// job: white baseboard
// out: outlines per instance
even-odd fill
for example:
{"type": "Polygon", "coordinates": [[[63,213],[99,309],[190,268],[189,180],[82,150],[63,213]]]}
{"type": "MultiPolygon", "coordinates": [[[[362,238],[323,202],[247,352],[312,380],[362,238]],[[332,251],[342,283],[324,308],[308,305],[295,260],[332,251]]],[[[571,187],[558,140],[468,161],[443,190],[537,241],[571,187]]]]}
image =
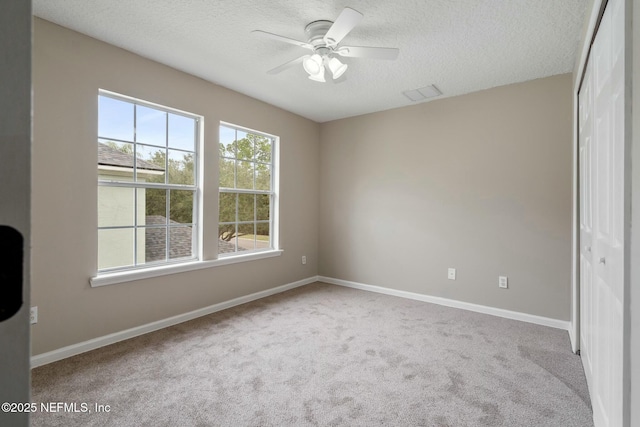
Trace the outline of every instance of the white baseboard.
{"type": "Polygon", "coordinates": [[[31,357],[31,367],[34,368],[121,341],[151,332],[171,326],[219,311],[256,300],[292,289],[318,281],[318,276],[313,276],[305,279],[223,302],[165,319],[93,339],[48,352],[36,355],[31,357]]]}
{"type": "Polygon", "coordinates": [[[436,304],[506,318],[570,331],[570,322],[561,320],[502,309],[433,296],[411,292],[392,289],[378,286],[370,285],[322,276],[318,276],[318,281],[336,285],[374,292],[436,304]]]}

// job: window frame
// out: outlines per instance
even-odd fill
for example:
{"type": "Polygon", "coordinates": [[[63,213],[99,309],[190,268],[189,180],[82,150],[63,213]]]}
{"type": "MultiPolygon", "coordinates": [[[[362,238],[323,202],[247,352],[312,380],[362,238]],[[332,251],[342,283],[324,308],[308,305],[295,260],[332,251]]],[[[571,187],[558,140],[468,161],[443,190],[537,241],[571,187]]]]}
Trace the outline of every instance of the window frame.
{"type": "Polygon", "coordinates": [[[279,208],[279,148],[280,138],[275,135],[228,122],[220,121],[218,129],[218,144],[217,148],[218,158],[218,184],[217,188],[218,198],[218,216],[220,212],[220,197],[221,193],[237,194],[268,195],[270,200],[269,207],[269,221],[257,220],[257,209],[256,202],[254,202],[254,221],[239,221],[238,199],[236,199],[235,222],[221,222],[219,216],[216,226],[217,231],[221,225],[235,224],[235,252],[220,253],[220,237],[217,238],[218,260],[226,260],[238,257],[246,257],[253,254],[259,254],[279,251],[279,208]],[[237,132],[252,134],[268,138],[271,142],[271,148],[270,153],[271,161],[267,163],[239,158],[236,151],[235,158],[223,157],[234,162],[234,188],[221,186],[220,149],[220,133],[222,126],[236,131],[236,142],[237,140],[237,132]],[[264,164],[270,167],[270,190],[259,190],[255,188],[256,177],[254,172],[253,179],[253,189],[236,188],[238,179],[237,170],[237,161],[247,161],[253,164],[264,164]],[[242,224],[254,224],[254,249],[238,251],[238,227],[242,224]],[[258,223],[269,223],[269,247],[259,249],[255,247],[257,243],[257,227],[258,223]]]}
{"type": "MultiPolygon", "coordinates": [[[[196,196],[194,202],[194,224],[197,224],[197,231],[192,231],[195,248],[193,252],[198,258],[190,259],[168,260],[162,263],[156,263],[118,269],[103,270],[88,279],[92,288],[192,271],[282,256],[284,252],[279,245],[279,227],[280,137],[224,121],[219,121],[217,135],[209,140],[215,142],[209,149],[215,149],[213,171],[209,174],[203,160],[211,158],[205,151],[205,120],[204,116],[157,104],[100,88],[98,93],[135,103],[184,115],[198,118],[194,164],[196,181],[196,196]],[[226,126],[272,138],[271,183],[272,201],[270,205],[270,228],[271,248],[257,251],[247,251],[235,252],[228,256],[219,256],[217,243],[206,241],[206,247],[212,250],[211,254],[212,258],[206,257],[204,231],[205,222],[211,227],[210,220],[215,220],[215,228],[217,234],[219,208],[209,216],[203,211],[205,178],[212,173],[219,178],[219,147],[220,125],[226,126]]],[[[218,180],[214,196],[219,198],[220,188],[218,180]]],[[[99,114],[96,106],[96,119],[99,114]]],[[[145,185],[153,186],[154,182],[145,185]]]]}
{"type": "MultiPolygon", "coordinates": [[[[202,216],[201,212],[202,178],[202,171],[201,164],[203,135],[202,131],[204,118],[199,115],[106,90],[98,89],[98,101],[101,96],[129,103],[134,106],[133,121],[133,141],[102,137],[97,129],[97,143],[106,140],[122,143],[131,144],[133,149],[132,181],[118,180],[105,180],[97,179],[97,192],[99,187],[120,188],[128,188],[133,190],[133,196],[134,222],[132,226],[98,226],[96,231],[115,229],[131,229],[134,235],[133,257],[134,263],[130,265],[96,269],[96,277],[91,279],[92,286],[95,279],[128,273],[159,269],[170,266],[200,262],[202,258],[202,216]],[[168,146],[168,140],[169,115],[166,118],[165,147],[161,146],[156,143],[140,142],[136,141],[136,105],[188,118],[194,120],[194,151],[168,146]],[[158,189],[167,191],[168,195],[165,200],[165,224],[151,227],[146,225],[141,226],[137,225],[138,211],[138,189],[158,189]],[[165,163],[164,165],[165,183],[141,182],[137,180],[138,163],[136,155],[138,146],[150,147],[164,150],[165,163]],[[138,263],[138,232],[149,228],[163,228],[165,232],[165,260],[138,263]],[[170,150],[193,155],[194,181],[193,185],[169,183],[169,157],[170,150]],[[189,225],[170,226],[170,198],[171,192],[177,190],[193,192],[192,221],[189,225]],[[170,254],[171,228],[191,228],[191,256],[171,259],[170,254]]],[[[98,107],[97,112],[98,124],[100,119],[98,107]]]]}

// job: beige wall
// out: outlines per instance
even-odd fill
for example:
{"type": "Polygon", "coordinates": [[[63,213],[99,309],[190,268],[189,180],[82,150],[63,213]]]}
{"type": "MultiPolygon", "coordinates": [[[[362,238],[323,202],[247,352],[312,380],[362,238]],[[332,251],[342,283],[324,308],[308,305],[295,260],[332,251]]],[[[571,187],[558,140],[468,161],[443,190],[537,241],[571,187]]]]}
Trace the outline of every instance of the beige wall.
{"type": "MultiPolygon", "coordinates": [[[[318,254],[319,125],[306,119],[42,20],[35,18],[33,58],[34,110],[33,172],[32,305],[39,306],[39,322],[32,327],[32,354],[38,354],[238,297],[316,275],[318,254]],[[285,254],[278,257],[96,288],[90,288],[89,278],[97,272],[97,176],[96,167],[97,95],[100,88],[204,116],[204,164],[216,165],[218,124],[220,120],[280,136],[280,242],[285,254]],[[304,267],[299,260],[305,254],[308,261],[304,267]]],[[[205,168],[204,185],[205,236],[209,236],[205,251],[207,258],[216,253],[217,179],[214,167],[205,168]]]]}
{"type": "MultiPolygon", "coordinates": [[[[34,68],[33,229],[33,305],[39,305],[39,324],[32,326],[34,355],[312,276],[316,274],[561,319],[569,319],[571,212],[571,75],[563,75],[320,125],[295,115],[42,20],[35,19],[34,68]],[[204,164],[216,164],[217,125],[220,120],[281,136],[280,239],[284,256],[91,289],[87,280],[97,271],[97,205],[96,166],[97,92],[101,88],[204,116],[204,164]],[[509,290],[497,288],[497,275],[509,275],[509,290]],[[459,269],[457,281],[446,280],[447,266],[459,269]],[[300,265],[300,255],[307,255],[307,266],[300,265]]],[[[216,235],[217,196],[215,167],[204,170],[205,235],[216,235]]],[[[204,258],[215,256],[216,238],[208,238],[204,258]]]]}
{"type": "Polygon", "coordinates": [[[320,256],[319,273],[325,276],[458,300],[563,320],[569,320],[570,306],[572,176],[572,76],[567,74],[402,108],[326,123],[321,126],[320,256]],[[509,276],[509,290],[498,289],[498,275],[509,276]],[[457,281],[447,281],[447,267],[457,267],[457,281]]]}

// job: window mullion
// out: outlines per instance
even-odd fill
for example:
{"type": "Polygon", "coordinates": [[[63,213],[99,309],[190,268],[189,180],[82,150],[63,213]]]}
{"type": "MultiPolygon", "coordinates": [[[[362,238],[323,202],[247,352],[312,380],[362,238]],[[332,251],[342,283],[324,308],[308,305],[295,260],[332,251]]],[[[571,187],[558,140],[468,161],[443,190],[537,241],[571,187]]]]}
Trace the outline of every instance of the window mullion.
{"type": "Polygon", "coordinates": [[[261,190],[239,189],[235,189],[224,187],[220,187],[219,190],[221,192],[231,193],[248,194],[267,194],[267,195],[272,193],[271,191],[261,190]]]}
{"type": "Polygon", "coordinates": [[[133,189],[134,197],[134,254],[134,264],[136,267],[139,263],[138,262],[138,189],[133,189]]]}
{"type": "Polygon", "coordinates": [[[140,182],[122,181],[118,181],[98,180],[98,186],[108,186],[117,187],[138,188],[163,189],[183,190],[188,191],[196,191],[198,187],[190,185],[185,185],[173,184],[167,185],[158,183],[140,182]]]}
{"type": "Polygon", "coordinates": [[[238,250],[238,233],[239,213],[239,194],[236,194],[235,200],[236,204],[235,211],[235,231],[234,235],[235,243],[235,252],[239,251],[238,250]]]}
{"type": "Polygon", "coordinates": [[[137,107],[134,103],[133,114],[133,127],[134,125],[133,134],[133,161],[132,159],[133,167],[133,181],[136,182],[137,180],[137,149],[138,145],[137,138],[137,107]]]}
{"type": "Polygon", "coordinates": [[[165,235],[165,261],[169,260],[169,226],[170,204],[170,190],[166,188],[165,193],[165,221],[164,225],[165,235]]]}
{"type": "MultiPolygon", "coordinates": [[[[166,232],[165,239],[165,261],[169,261],[170,257],[170,219],[171,193],[170,189],[166,189],[165,220],[165,228],[166,232]]],[[[170,184],[169,154],[168,150],[169,136],[168,119],[168,115],[165,111],[165,180],[165,184],[170,184]]]]}

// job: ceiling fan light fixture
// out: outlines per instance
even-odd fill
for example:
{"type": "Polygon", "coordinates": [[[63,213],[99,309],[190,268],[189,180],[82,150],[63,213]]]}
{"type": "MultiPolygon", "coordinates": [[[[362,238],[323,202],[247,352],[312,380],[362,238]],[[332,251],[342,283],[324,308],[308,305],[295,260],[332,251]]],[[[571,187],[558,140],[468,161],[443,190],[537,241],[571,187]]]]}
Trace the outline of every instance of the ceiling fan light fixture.
{"type": "Polygon", "coordinates": [[[321,56],[317,54],[314,54],[304,59],[303,63],[303,67],[310,77],[319,74],[323,68],[323,62],[321,56]]]}
{"type": "Polygon", "coordinates": [[[320,82],[325,82],[325,68],[330,71],[333,80],[339,79],[349,67],[333,56],[336,55],[347,57],[393,60],[397,58],[400,49],[394,48],[363,46],[359,47],[351,46],[341,46],[342,41],[360,22],[364,18],[361,13],[346,6],[335,21],[321,20],[311,21],[305,28],[306,42],[256,29],[252,32],[272,39],[291,44],[310,50],[312,54],[300,56],[268,71],[267,74],[277,74],[284,70],[302,63],[304,69],[308,75],[309,79],[320,82]]]}
{"type": "Polygon", "coordinates": [[[326,81],[324,75],[324,66],[321,65],[317,73],[313,74],[310,74],[308,78],[311,80],[319,82],[324,82],[326,81]]]}
{"type": "Polygon", "coordinates": [[[341,62],[336,58],[331,58],[328,62],[328,66],[330,70],[332,73],[333,79],[337,79],[341,77],[347,69],[348,65],[344,64],[341,62]]]}

